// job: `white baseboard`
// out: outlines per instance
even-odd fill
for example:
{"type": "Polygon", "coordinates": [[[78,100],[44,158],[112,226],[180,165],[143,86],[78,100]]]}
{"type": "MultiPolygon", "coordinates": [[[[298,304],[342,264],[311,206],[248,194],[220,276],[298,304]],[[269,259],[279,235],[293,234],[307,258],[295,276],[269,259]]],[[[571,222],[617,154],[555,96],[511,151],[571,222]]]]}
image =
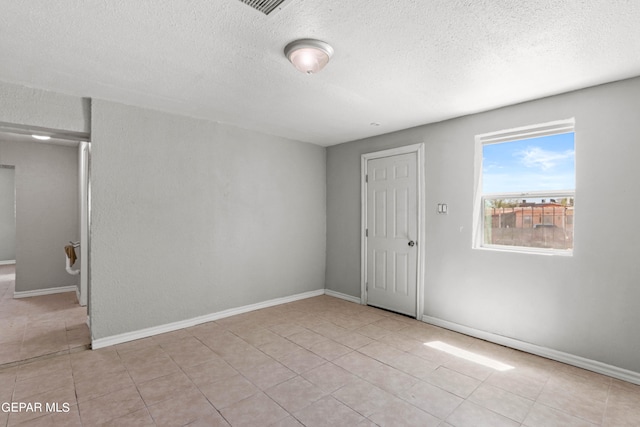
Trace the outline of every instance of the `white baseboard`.
{"type": "Polygon", "coordinates": [[[5,261],[0,261],[0,265],[11,265],[16,263],[16,261],[14,260],[3,260],[5,261]]]}
{"type": "Polygon", "coordinates": [[[26,291],[14,291],[13,297],[17,299],[20,298],[25,298],[30,297],[47,295],[60,293],[71,292],[75,292],[77,288],[76,286],[65,286],[63,287],[59,287],[26,291]]]}
{"type": "Polygon", "coordinates": [[[440,327],[488,341],[564,363],[632,383],[640,385],[640,373],[628,370],[571,354],[544,347],[476,329],[437,318],[427,316],[423,316],[422,321],[440,327]]]}
{"type": "Polygon", "coordinates": [[[338,298],[359,304],[361,303],[361,299],[358,297],[356,297],[342,293],[327,289],[326,288],[324,293],[326,294],[326,295],[338,298]]]}
{"type": "Polygon", "coordinates": [[[131,341],[169,332],[228,317],[244,313],[300,300],[325,294],[325,289],[315,290],[286,297],[278,298],[258,303],[230,309],[193,318],[171,323],[153,327],[97,339],[92,339],[92,349],[97,349],[109,346],[131,341]]]}

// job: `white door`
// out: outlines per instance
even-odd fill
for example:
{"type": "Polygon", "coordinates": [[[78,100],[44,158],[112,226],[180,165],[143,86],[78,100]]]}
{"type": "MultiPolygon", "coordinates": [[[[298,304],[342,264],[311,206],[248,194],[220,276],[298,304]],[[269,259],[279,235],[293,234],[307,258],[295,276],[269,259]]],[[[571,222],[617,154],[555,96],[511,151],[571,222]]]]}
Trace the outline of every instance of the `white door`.
{"type": "Polygon", "coordinates": [[[367,304],[416,317],[417,285],[417,239],[418,235],[417,222],[418,211],[417,194],[417,152],[367,160],[366,207],[366,272],[367,304]]]}

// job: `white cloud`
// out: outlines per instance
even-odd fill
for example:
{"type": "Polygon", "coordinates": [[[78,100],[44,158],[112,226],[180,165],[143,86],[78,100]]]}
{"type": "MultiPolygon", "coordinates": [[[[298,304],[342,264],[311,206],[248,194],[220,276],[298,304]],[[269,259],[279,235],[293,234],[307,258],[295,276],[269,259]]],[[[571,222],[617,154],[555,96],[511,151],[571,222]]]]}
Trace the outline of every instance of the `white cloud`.
{"type": "Polygon", "coordinates": [[[523,151],[514,154],[519,157],[522,164],[526,167],[535,168],[539,168],[546,171],[565,161],[574,158],[574,150],[567,150],[563,152],[548,151],[536,146],[532,147],[528,147],[523,151]]]}

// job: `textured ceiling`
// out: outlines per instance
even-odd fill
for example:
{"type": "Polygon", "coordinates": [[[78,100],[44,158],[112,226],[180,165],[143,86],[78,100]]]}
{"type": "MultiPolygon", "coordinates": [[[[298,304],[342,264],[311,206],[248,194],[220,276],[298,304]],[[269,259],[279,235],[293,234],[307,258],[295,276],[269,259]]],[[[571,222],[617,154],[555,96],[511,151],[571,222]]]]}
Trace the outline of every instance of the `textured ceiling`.
{"type": "Polygon", "coordinates": [[[266,16],[237,0],[32,0],[26,1],[0,0],[0,80],[86,97],[94,97],[213,120],[320,145],[330,145],[485,110],[589,86],[640,75],[640,1],[604,0],[397,0],[393,1],[351,0],[292,0],[279,12],[266,16]],[[323,72],[310,76],[297,72],[281,53],[286,43],[299,38],[317,38],[332,44],[336,53],[323,72]]]}

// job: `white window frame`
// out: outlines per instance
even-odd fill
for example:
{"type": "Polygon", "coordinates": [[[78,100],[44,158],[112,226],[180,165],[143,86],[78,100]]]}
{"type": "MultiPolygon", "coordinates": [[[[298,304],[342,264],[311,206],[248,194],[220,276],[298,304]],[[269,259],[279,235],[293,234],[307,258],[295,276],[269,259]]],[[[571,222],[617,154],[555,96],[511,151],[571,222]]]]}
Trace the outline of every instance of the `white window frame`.
{"type": "MultiPolygon", "coordinates": [[[[475,163],[473,241],[472,247],[475,249],[505,252],[512,252],[549,255],[573,256],[573,249],[564,250],[558,249],[486,244],[484,243],[485,225],[484,216],[485,200],[494,198],[511,199],[563,198],[564,197],[573,198],[575,207],[575,188],[557,191],[539,191],[508,193],[483,193],[482,188],[483,164],[483,147],[486,145],[520,140],[575,132],[575,118],[561,120],[509,129],[477,135],[475,137],[475,163]]],[[[573,224],[575,231],[575,215],[574,213],[573,224]]]]}

